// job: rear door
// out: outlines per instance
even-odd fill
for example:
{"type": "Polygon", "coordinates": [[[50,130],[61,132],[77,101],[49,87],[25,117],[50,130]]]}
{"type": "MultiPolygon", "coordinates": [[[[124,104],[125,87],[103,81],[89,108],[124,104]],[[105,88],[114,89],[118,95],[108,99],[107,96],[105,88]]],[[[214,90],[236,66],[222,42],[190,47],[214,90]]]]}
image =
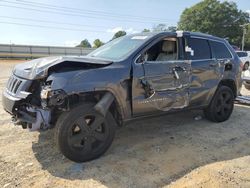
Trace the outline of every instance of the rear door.
{"type": "Polygon", "coordinates": [[[212,51],[213,57],[217,62],[220,68],[221,75],[222,73],[223,75],[224,71],[228,71],[232,70],[233,62],[234,62],[233,57],[233,56],[227,47],[223,42],[219,41],[209,41],[212,51]]]}
{"type": "Polygon", "coordinates": [[[189,88],[191,75],[190,74],[190,63],[184,60],[183,45],[183,38],[181,37],[171,36],[173,37],[166,37],[157,41],[144,51],[140,55],[135,63],[133,71],[132,101],[133,111],[134,116],[144,115],[148,113],[150,114],[158,112],[167,111],[174,109],[185,108],[189,103],[189,88]],[[173,58],[169,57],[165,60],[159,60],[156,56],[160,56],[160,52],[161,44],[164,40],[175,41],[176,43],[176,53],[173,58]]]}
{"type": "Polygon", "coordinates": [[[190,105],[193,106],[200,106],[204,105],[208,102],[208,98],[210,93],[214,89],[216,89],[218,84],[218,80],[220,79],[220,66],[217,60],[212,56],[211,47],[208,40],[206,38],[202,38],[193,36],[188,36],[185,40],[185,49],[189,49],[190,52],[186,52],[186,56],[191,62],[192,72],[192,76],[190,88],[190,105]]]}

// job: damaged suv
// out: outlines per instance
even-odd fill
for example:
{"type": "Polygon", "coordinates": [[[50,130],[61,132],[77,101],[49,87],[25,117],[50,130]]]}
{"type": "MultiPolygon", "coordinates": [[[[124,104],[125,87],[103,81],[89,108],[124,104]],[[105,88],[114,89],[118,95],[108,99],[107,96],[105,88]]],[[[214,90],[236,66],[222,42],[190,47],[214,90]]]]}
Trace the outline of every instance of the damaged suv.
{"type": "Polygon", "coordinates": [[[97,49],[85,57],[52,57],[37,59],[18,65],[14,68],[11,76],[3,93],[3,105],[5,110],[11,114],[14,124],[19,125],[32,131],[54,129],[55,133],[55,139],[61,152],[68,158],[77,162],[82,162],[94,159],[103,154],[110,146],[114,137],[116,128],[133,119],[188,109],[198,108],[204,110],[205,117],[214,122],[222,122],[228,119],[233,111],[234,99],[239,93],[241,86],[241,63],[235,52],[226,40],[205,34],[179,31],[175,32],[145,33],[126,36],[116,39],[97,49]]]}

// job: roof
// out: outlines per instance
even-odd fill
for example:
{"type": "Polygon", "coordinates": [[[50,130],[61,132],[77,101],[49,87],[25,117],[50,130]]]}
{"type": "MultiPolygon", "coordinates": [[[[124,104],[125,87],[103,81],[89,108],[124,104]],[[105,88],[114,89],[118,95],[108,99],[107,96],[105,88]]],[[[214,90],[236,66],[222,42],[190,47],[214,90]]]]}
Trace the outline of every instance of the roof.
{"type": "Polygon", "coordinates": [[[199,32],[195,32],[183,31],[178,31],[174,32],[168,31],[163,31],[159,32],[144,32],[135,34],[127,35],[129,36],[133,36],[140,35],[153,37],[154,36],[164,34],[173,34],[179,32],[183,32],[183,35],[190,35],[200,37],[208,38],[216,40],[225,40],[225,39],[215,36],[212,35],[199,32]]]}

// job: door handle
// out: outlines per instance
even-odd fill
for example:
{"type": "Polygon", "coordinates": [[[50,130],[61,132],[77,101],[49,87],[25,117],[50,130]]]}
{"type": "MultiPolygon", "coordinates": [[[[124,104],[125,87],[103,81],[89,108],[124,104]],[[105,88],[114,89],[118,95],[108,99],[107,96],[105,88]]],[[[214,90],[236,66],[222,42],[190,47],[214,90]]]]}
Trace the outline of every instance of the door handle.
{"type": "Polygon", "coordinates": [[[174,67],[174,70],[178,72],[178,71],[182,71],[185,72],[186,70],[186,68],[184,67],[183,67],[178,66],[174,67]]]}
{"type": "Polygon", "coordinates": [[[173,68],[173,73],[176,79],[179,80],[180,78],[179,74],[177,73],[180,72],[186,72],[186,68],[185,67],[177,66],[173,68]]]}
{"type": "Polygon", "coordinates": [[[179,75],[175,68],[174,67],[173,72],[175,77],[178,81],[180,79],[179,75]]]}

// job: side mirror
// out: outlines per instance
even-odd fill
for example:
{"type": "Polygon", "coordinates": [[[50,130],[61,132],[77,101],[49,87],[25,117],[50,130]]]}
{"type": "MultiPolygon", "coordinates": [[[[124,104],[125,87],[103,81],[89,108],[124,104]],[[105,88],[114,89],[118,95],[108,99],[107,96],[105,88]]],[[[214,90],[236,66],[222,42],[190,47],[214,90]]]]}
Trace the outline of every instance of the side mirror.
{"type": "Polygon", "coordinates": [[[141,54],[137,57],[136,62],[136,63],[140,63],[138,64],[143,63],[145,62],[145,55],[143,54],[141,54]]]}

